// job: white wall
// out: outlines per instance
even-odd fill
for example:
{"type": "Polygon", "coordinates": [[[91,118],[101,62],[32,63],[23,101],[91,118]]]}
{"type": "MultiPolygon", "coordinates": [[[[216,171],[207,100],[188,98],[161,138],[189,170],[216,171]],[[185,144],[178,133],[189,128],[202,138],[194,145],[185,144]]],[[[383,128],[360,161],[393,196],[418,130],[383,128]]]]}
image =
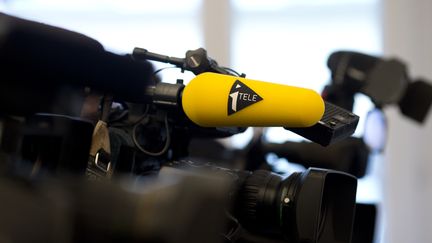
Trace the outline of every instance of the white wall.
{"type": "MultiPolygon", "coordinates": [[[[432,132],[432,118],[430,113],[424,125],[420,125],[402,116],[396,106],[386,110],[389,121],[389,139],[386,151],[386,159],[384,167],[385,174],[384,183],[384,193],[385,223],[384,242],[400,243],[415,242],[432,242],[432,148],[431,144],[432,132]]],[[[432,0],[383,0],[382,10],[383,14],[383,45],[385,55],[399,57],[409,65],[410,77],[422,77],[432,80],[432,0]]]]}

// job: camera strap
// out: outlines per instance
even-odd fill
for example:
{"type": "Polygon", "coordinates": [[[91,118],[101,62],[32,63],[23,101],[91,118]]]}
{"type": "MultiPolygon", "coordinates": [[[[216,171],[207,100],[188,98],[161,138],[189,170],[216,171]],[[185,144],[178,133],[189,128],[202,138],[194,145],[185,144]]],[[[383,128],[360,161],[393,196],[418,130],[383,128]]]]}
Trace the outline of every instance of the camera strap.
{"type": "Polygon", "coordinates": [[[113,173],[113,170],[111,160],[111,150],[108,126],[106,122],[108,118],[112,103],[112,96],[104,96],[101,114],[101,119],[97,122],[93,132],[92,140],[86,173],[87,179],[93,180],[110,179],[113,173]]]}

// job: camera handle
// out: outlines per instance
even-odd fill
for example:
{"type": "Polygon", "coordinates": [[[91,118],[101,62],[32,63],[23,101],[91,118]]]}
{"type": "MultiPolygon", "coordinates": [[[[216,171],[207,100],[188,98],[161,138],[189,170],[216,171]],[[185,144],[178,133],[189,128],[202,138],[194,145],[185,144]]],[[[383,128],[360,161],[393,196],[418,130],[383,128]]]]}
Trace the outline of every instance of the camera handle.
{"type": "Polygon", "coordinates": [[[234,71],[220,66],[218,64],[215,60],[209,57],[206,50],[202,48],[199,48],[195,50],[190,50],[186,52],[185,58],[172,57],[150,52],[145,49],[136,47],[133,51],[132,57],[137,60],[147,60],[160,62],[164,63],[168,63],[174,65],[179,68],[183,71],[185,70],[190,71],[196,75],[206,72],[210,72],[229,75],[240,76],[245,77],[244,73],[240,75],[234,71]]]}

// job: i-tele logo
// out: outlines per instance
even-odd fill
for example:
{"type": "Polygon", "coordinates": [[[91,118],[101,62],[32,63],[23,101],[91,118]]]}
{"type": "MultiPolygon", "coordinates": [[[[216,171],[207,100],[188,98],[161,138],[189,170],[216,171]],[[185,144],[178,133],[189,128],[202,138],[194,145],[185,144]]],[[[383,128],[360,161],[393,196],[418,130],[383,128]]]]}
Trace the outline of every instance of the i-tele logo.
{"type": "Polygon", "coordinates": [[[231,88],[228,99],[228,115],[231,115],[241,110],[262,100],[264,99],[261,97],[255,92],[250,88],[243,83],[238,80],[236,80],[231,88]]]}

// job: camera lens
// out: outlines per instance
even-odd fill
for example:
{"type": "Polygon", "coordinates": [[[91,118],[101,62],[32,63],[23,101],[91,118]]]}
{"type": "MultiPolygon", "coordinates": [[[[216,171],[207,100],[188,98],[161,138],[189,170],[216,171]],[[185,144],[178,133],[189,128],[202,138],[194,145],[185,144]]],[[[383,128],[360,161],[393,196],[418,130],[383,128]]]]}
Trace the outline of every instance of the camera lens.
{"type": "Polygon", "coordinates": [[[346,173],[330,170],[311,168],[303,172],[294,173],[285,179],[268,171],[259,170],[254,172],[245,172],[239,173],[241,183],[236,200],[235,213],[244,227],[254,232],[282,236],[290,242],[316,242],[320,243],[333,242],[350,242],[355,208],[355,202],[357,182],[356,178],[346,173]]]}

